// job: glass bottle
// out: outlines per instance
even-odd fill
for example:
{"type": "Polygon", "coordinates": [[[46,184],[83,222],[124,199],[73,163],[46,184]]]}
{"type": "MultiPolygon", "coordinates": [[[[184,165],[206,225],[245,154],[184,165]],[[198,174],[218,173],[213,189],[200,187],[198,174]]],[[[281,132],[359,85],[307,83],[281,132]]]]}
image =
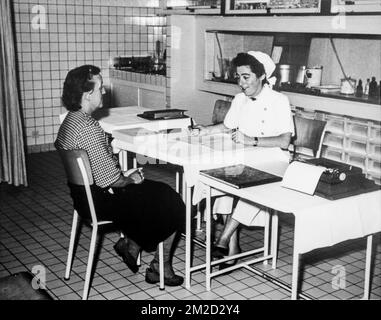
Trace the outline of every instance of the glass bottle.
{"type": "Polygon", "coordinates": [[[363,91],[362,80],[360,79],[357,86],[356,91],[356,97],[362,97],[363,93],[363,91]]]}
{"type": "Polygon", "coordinates": [[[365,95],[367,95],[369,94],[369,88],[370,80],[368,77],[367,82],[365,85],[364,92],[365,95]]]}

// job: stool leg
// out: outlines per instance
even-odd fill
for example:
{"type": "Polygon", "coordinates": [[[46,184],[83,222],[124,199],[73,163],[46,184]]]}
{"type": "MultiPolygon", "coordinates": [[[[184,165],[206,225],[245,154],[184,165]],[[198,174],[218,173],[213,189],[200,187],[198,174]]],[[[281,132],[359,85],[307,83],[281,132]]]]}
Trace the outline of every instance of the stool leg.
{"type": "Polygon", "coordinates": [[[98,225],[93,225],[89,254],[86,272],[84,289],[83,296],[82,300],[87,300],[89,291],[91,276],[93,263],[97,236],[98,225]]]}
{"type": "Polygon", "coordinates": [[[65,275],[65,280],[69,280],[70,276],[71,268],[73,259],[74,247],[76,237],[78,222],[78,214],[76,210],[74,210],[73,217],[72,227],[69,245],[69,248],[67,261],[65,275]]]}
{"type": "Polygon", "coordinates": [[[159,245],[159,267],[160,285],[160,290],[164,290],[165,289],[164,276],[164,246],[163,242],[160,242],[159,245]]]}

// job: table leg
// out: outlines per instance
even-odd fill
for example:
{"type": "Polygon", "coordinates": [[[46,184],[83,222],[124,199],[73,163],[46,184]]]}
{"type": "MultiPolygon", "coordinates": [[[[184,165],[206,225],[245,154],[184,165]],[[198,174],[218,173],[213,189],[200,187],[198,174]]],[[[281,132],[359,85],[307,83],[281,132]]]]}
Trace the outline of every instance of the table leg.
{"type": "Polygon", "coordinates": [[[365,299],[369,300],[370,294],[370,275],[371,267],[372,251],[372,247],[373,235],[369,235],[367,238],[366,258],[365,273],[364,293],[363,299],[365,299]]]}
{"type": "Polygon", "coordinates": [[[211,270],[211,218],[211,188],[208,186],[206,189],[206,208],[205,212],[206,216],[206,290],[209,291],[211,290],[211,276],[210,278],[211,270]]]}
{"type": "Polygon", "coordinates": [[[190,271],[191,265],[191,242],[192,238],[191,229],[191,211],[192,207],[191,194],[191,187],[187,187],[186,190],[186,199],[189,201],[185,201],[186,207],[186,229],[185,250],[185,284],[186,288],[190,288],[191,275],[190,271]]]}
{"type": "Polygon", "coordinates": [[[122,171],[127,171],[128,169],[128,152],[125,150],[121,150],[119,153],[119,162],[122,171]]]}
{"type": "Polygon", "coordinates": [[[275,269],[276,269],[277,263],[278,243],[278,219],[279,221],[278,213],[276,210],[272,210],[272,215],[271,226],[272,230],[271,231],[271,253],[273,258],[272,263],[272,268],[275,269]]]}
{"type": "Polygon", "coordinates": [[[133,168],[137,168],[137,161],[136,154],[133,159],[133,168]]]}
{"type": "MultiPolygon", "coordinates": [[[[264,256],[268,256],[269,252],[269,239],[270,231],[269,233],[270,223],[270,214],[269,210],[266,209],[266,217],[264,231],[264,256]]],[[[262,264],[266,265],[268,264],[268,260],[264,260],[262,264]]]]}
{"type": "Polygon", "coordinates": [[[293,300],[297,300],[297,296],[298,296],[297,292],[298,288],[298,284],[299,266],[299,254],[294,248],[293,259],[292,278],[291,298],[293,300]]]}
{"type": "Polygon", "coordinates": [[[179,171],[176,171],[176,191],[179,195],[180,193],[180,175],[179,171]]]}

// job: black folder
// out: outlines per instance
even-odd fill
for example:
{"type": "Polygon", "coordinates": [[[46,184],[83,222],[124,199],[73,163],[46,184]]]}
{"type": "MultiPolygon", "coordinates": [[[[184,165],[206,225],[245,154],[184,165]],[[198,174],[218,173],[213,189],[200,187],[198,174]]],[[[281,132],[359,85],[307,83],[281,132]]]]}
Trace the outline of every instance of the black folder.
{"type": "Polygon", "coordinates": [[[280,181],[283,179],[279,176],[277,176],[270,173],[266,172],[241,164],[238,165],[228,166],[220,168],[205,170],[200,171],[200,174],[207,177],[212,178],[216,180],[238,189],[243,188],[259,185],[280,181]]]}

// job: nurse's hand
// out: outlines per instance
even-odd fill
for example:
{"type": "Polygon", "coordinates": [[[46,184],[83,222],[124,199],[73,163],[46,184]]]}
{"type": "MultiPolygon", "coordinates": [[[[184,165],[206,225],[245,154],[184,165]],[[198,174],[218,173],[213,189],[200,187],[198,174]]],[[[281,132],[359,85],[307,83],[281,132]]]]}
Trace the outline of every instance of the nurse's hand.
{"type": "Polygon", "coordinates": [[[251,137],[247,136],[240,131],[238,130],[234,130],[232,133],[232,139],[234,142],[246,145],[248,145],[252,146],[253,144],[253,140],[251,137]]]}

